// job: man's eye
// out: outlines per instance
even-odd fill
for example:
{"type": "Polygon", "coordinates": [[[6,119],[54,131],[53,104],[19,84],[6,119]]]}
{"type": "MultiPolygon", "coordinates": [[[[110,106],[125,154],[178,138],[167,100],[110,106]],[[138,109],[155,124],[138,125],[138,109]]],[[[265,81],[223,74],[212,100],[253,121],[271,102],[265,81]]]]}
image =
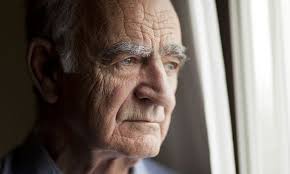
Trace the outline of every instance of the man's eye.
{"type": "Polygon", "coordinates": [[[175,71],[177,71],[179,66],[178,63],[173,62],[169,62],[164,64],[165,70],[170,72],[175,71]]]}
{"type": "Polygon", "coordinates": [[[119,62],[120,64],[125,65],[129,65],[136,64],[138,61],[138,59],[134,57],[129,57],[119,62]]]}

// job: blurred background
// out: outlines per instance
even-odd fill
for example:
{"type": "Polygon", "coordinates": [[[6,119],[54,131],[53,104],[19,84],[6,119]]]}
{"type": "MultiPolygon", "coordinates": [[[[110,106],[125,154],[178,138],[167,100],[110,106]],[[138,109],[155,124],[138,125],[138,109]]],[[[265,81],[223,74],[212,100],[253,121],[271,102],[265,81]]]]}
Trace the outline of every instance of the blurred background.
{"type": "Polygon", "coordinates": [[[0,64],[0,97],[1,95],[0,104],[0,145],[0,154],[2,155],[14,147],[23,140],[23,139],[32,126],[35,114],[34,110],[34,99],[32,93],[32,87],[26,66],[25,60],[26,46],[25,42],[24,19],[24,15],[23,0],[13,0],[11,1],[6,1],[1,3],[0,10],[0,39],[1,37],[0,46],[0,59],[2,60],[0,64]]]}

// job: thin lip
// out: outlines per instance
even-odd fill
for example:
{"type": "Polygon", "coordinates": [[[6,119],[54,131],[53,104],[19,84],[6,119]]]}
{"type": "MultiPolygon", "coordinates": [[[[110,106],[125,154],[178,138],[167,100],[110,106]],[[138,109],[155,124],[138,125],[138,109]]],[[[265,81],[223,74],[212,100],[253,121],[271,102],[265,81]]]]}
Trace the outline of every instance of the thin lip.
{"type": "Polygon", "coordinates": [[[142,123],[160,123],[163,121],[149,120],[124,120],[125,122],[129,122],[142,123]]]}

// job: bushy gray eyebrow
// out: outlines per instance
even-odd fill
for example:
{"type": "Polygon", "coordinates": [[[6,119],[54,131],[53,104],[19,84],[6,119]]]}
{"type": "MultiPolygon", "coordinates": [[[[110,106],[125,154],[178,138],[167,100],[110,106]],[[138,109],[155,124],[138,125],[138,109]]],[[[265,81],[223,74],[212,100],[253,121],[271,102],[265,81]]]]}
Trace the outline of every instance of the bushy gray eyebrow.
{"type": "MultiPolygon", "coordinates": [[[[118,42],[110,47],[105,49],[101,52],[101,55],[103,63],[109,63],[113,61],[117,54],[125,53],[131,55],[142,57],[147,58],[145,57],[150,57],[153,53],[153,48],[152,48],[148,46],[141,45],[137,43],[129,42],[118,42]]],[[[177,44],[171,43],[173,44],[168,44],[160,49],[159,51],[162,56],[172,56],[178,58],[181,63],[183,64],[187,61],[187,57],[185,53],[186,48],[184,46],[177,44]]]]}
{"type": "Polygon", "coordinates": [[[130,55],[133,55],[143,57],[148,57],[152,54],[153,50],[152,48],[146,46],[131,42],[119,42],[106,49],[102,51],[102,57],[103,61],[107,62],[111,62],[114,58],[117,55],[121,53],[126,53],[130,55]]]}
{"type": "Polygon", "coordinates": [[[186,49],[187,48],[182,45],[176,44],[169,44],[165,46],[160,49],[160,51],[161,55],[165,56],[167,55],[176,57],[180,60],[183,65],[188,59],[187,55],[185,53],[186,49]]]}

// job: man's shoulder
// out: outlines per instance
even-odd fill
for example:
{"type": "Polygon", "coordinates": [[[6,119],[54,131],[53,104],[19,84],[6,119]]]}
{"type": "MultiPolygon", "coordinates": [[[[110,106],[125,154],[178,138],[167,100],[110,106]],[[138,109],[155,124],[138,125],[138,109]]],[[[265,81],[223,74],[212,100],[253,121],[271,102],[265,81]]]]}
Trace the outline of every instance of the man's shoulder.
{"type": "Polygon", "coordinates": [[[147,174],[176,174],[175,172],[167,167],[166,167],[151,159],[145,159],[141,161],[135,166],[135,169],[134,174],[140,174],[138,173],[147,174]]]}
{"type": "Polygon", "coordinates": [[[19,146],[10,152],[0,159],[0,174],[58,174],[60,173],[56,167],[52,164],[48,158],[47,154],[43,151],[41,147],[36,145],[29,145],[25,144],[19,146]]]}
{"type": "Polygon", "coordinates": [[[2,173],[3,167],[3,160],[4,159],[0,158],[0,173],[2,173]]]}
{"type": "Polygon", "coordinates": [[[7,154],[6,154],[0,158],[0,174],[10,174],[14,173],[9,169],[12,169],[11,165],[12,161],[12,159],[11,161],[13,154],[12,156],[13,152],[14,151],[10,152],[7,154]]]}
{"type": "Polygon", "coordinates": [[[28,154],[26,155],[23,153],[27,153],[23,150],[23,147],[19,146],[14,149],[10,151],[4,155],[0,158],[0,174],[14,174],[17,170],[18,167],[19,169],[21,165],[26,165],[26,163],[30,161],[28,154]],[[27,159],[24,159],[25,158],[27,159]]]}
{"type": "Polygon", "coordinates": [[[4,173],[3,172],[3,161],[0,157],[0,174],[4,173]]]}

